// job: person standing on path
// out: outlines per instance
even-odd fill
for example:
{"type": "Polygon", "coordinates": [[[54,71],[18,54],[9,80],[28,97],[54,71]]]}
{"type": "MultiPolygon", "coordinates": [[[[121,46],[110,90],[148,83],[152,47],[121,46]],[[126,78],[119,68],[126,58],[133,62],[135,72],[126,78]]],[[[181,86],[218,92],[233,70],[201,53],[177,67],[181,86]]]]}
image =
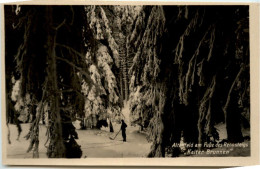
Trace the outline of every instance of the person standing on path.
{"type": "Polygon", "coordinates": [[[123,121],[125,120],[121,120],[121,128],[122,132],[123,142],[126,142],[126,128],[127,126],[125,122],[123,121]]]}

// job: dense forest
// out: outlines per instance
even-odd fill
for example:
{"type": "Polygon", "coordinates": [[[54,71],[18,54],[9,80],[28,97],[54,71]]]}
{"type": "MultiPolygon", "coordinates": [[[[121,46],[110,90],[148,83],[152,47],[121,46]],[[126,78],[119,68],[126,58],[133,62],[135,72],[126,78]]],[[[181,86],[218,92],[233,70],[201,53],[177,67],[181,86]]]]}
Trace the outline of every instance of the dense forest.
{"type": "Polygon", "coordinates": [[[165,157],[166,153],[170,153],[172,158],[180,155],[180,149],[172,146],[183,139],[185,143],[199,144],[197,149],[201,149],[204,143],[219,141],[219,134],[215,124],[224,123],[226,127],[227,137],[227,142],[234,143],[244,142],[242,128],[250,128],[250,121],[249,30],[249,6],[49,6],[5,5],[5,38],[6,108],[6,124],[16,124],[21,133],[20,123],[30,123],[30,129],[26,137],[31,142],[27,152],[33,151],[33,157],[38,157],[39,137],[39,123],[45,124],[47,128],[48,145],[47,152],[48,158],[81,158],[82,150],[77,143],[78,135],[76,130],[72,123],[76,120],[81,120],[82,130],[89,127],[99,129],[103,126],[110,126],[110,131],[113,132],[112,121],[119,121],[125,118],[121,111],[128,103],[130,107],[130,119],[131,125],[139,125],[141,130],[147,134],[147,138],[152,144],[148,157],[165,157]]]}

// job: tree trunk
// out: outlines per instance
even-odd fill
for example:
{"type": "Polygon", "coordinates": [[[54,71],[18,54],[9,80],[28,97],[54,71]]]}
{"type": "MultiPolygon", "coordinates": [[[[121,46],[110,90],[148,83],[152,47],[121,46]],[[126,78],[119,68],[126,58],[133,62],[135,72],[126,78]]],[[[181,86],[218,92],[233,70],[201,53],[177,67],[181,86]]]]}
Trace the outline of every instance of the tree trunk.
{"type": "MultiPolygon", "coordinates": [[[[150,154],[149,152],[148,157],[165,157],[165,152],[164,137],[163,139],[164,135],[163,136],[164,132],[164,123],[162,122],[158,122],[156,127],[157,129],[158,127],[158,135],[157,133],[154,139],[153,143],[151,147],[150,154]]],[[[156,120],[160,121],[163,119],[160,117],[156,120]]]]}
{"type": "Polygon", "coordinates": [[[124,96],[123,99],[126,100],[128,99],[128,74],[127,63],[126,46],[125,37],[126,36],[122,35],[118,37],[119,53],[121,59],[121,63],[120,70],[122,73],[122,79],[123,83],[121,91],[123,90],[124,94],[122,95],[124,96]]]}
{"type": "Polygon", "coordinates": [[[124,85],[125,99],[126,100],[128,100],[128,75],[127,71],[128,73],[127,66],[127,61],[126,54],[124,54],[124,60],[123,64],[124,62],[123,66],[124,64],[123,70],[124,74],[123,72],[124,85]]]}
{"type": "Polygon", "coordinates": [[[151,118],[152,124],[150,121],[150,125],[153,125],[154,127],[151,132],[154,136],[153,137],[153,145],[151,146],[151,150],[149,154],[148,153],[148,157],[165,157],[165,144],[167,139],[166,132],[164,132],[168,130],[166,123],[167,118],[165,118],[167,114],[165,107],[167,98],[167,87],[163,84],[157,84],[155,90],[153,90],[155,96],[154,101],[156,111],[154,116],[152,120],[151,118]]]}
{"type": "Polygon", "coordinates": [[[51,158],[61,158],[65,157],[65,148],[62,136],[62,127],[61,123],[60,106],[59,100],[57,78],[56,55],[55,51],[56,35],[57,31],[53,27],[52,8],[51,6],[47,6],[46,8],[47,22],[50,26],[48,28],[47,47],[48,51],[47,52],[48,68],[48,80],[49,86],[52,90],[53,92],[50,98],[50,115],[49,119],[50,125],[50,141],[49,146],[47,152],[48,157],[51,158]]]}
{"type": "Polygon", "coordinates": [[[238,101],[239,95],[239,91],[235,90],[236,87],[235,87],[238,82],[241,75],[245,68],[245,67],[246,66],[242,65],[232,84],[230,89],[229,90],[226,103],[223,109],[225,115],[225,119],[227,132],[228,141],[233,143],[242,142],[243,140],[243,136],[241,130],[241,126],[240,122],[241,116],[241,110],[240,110],[238,101]]]}
{"type": "Polygon", "coordinates": [[[122,65],[122,60],[120,63],[119,75],[120,87],[120,92],[122,100],[123,101],[125,97],[124,98],[124,93],[123,90],[124,92],[123,88],[124,90],[123,82],[123,78],[122,65]]]}
{"type": "Polygon", "coordinates": [[[233,97],[233,99],[230,100],[230,105],[227,110],[226,119],[226,127],[227,131],[228,141],[232,143],[243,142],[243,136],[241,130],[241,125],[240,121],[241,117],[241,111],[238,107],[237,100],[235,99],[234,98],[239,96],[236,94],[238,93],[232,92],[231,97],[233,97]]]}

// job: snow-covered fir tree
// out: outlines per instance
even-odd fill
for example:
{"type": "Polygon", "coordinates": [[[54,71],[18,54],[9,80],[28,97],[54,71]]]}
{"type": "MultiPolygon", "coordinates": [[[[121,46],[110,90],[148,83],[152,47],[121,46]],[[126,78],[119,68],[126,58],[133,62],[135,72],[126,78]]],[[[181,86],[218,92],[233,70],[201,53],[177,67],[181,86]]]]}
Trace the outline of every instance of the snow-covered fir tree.
{"type": "Polygon", "coordinates": [[[157,156],[165,156],[166,150],[170,150],[171,156],[178,156],[180,149],[170,147],[175,143],[179,143],[182,137],[186,143],[197,143],[202,146],[204,142],[218,139],[219,135],[214,125],[219,122],[225,122],[229,142],[240,142],[244,139],[241,132],[240,119],[241,115],[248,114],[249,110],[248,101],[249,92],[248,83],[249,63],[248,42],[248,8],[244,7],[239,8],[233,7],[222,8],[222,10],[213,7],[169,6],[144,6],[135,21],[130,40],[130,46],[136,53],[131,69],[130,101],[131,115],[132,123],[141,125],[145,127],[149,133],[149,137],[153,143],[150,152],[148,156],[152,157],[157,156]],[[242,108],[241,104],[246,106],[242,108]]]}
{"type": "Polygon", "coordinates": [[[90,28],[93,32],[96,45],[95,56],[95,60],[91,62],[91,54],[89,53],[86,54],[87,61],[90,66],[89,69],[91,77],[95,85],[91,89],[83,84],[83,92],[87,97],[85,101],[85,116],[88,120],[84,123],[90,123],[91,126],[100,128],[101,126],[97,123],[102,120],[106,121],[107,119],[114,120],[120,117],[121,106],[120,93],[119,93],[117,80],[114,74],[115,70],[119,69],[120,61],[118,50],[118,46],[113,36],[109,20],[103,6],[86,6],[85,9],[89,22],[90,28]]]}

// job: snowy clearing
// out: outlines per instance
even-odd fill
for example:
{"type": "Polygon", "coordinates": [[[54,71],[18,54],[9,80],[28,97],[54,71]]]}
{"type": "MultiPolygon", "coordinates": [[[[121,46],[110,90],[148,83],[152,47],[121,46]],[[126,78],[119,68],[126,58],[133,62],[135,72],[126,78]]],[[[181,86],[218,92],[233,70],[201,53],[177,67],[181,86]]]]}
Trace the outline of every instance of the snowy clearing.
{"type": "MultiPolygon", "coordinates": [[[[138,132],[138,127],[128,126],[126,131],[127,137],[127,142],[123,142],[122,139],[121,133],[119,133],[115,140],[111,140],[109,137],[113,138],[120,128],[120,124],[113,123],[115,133],[110,133],[108,128],[103,128],[100,130],[76,130],[79,136],[79,140],[76,140],[81,147],[83,152],[82,158],[87,158],[91,157],[95,158],[102,157],[100,158],[113,157],[121,158],[124,157],[145,157],[149,151],[151,144],[147,142],[145,135],[138,132]]],[[[15,125],[9,125],[11,134],[10,137],[12,143],[7,145],[7,158],[32,158],[32,152],[26,153],[27,149],[29,146],[29,140],[27,140],[23,137],[27,134],[30,124],[21,124],[23,130],[20,137],[19,141],[15,139],[17,139],[17,129],[15,125]]],[[[46,154],[47,150],[44,145],[47,139],[45,135],[46,131],[46,127],[43,125],[40,126],[40,134],[39,138],[40,142],[39,149],[39,158],[47,158],[46,154]]]]}

